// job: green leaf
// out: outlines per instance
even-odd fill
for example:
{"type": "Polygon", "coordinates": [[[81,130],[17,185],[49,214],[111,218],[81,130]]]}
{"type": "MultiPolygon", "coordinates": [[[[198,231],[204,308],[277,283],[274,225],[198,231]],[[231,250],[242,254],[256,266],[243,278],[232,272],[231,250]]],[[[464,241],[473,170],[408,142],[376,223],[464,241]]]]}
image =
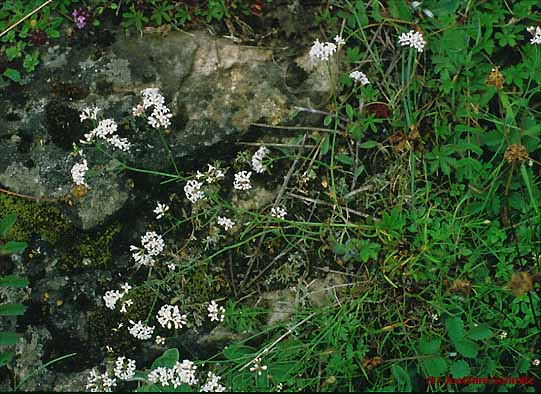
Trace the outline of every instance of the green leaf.
{"type": "Polygon", "coordinates": [[[477,325],[479,326],[473,328],[467,332],[466,336],[474,340],[481,340],[486,339],[492,336],[492,332],[488,327],[487,325],[477,325]]]}
{"type": "Polygon", "coordinates": [[[323,139],[323,141],[321,147],[321,152],[324,157],[328,152],[330,148],[330,140],[329,135],[325,135],[325,136],[323,139]]]}
{"type": "Polygon", "coordinates": [[[479,345],[476,343],[470,340],[463,338],[453,341],[453,342],[457,351],[462,355],[465,357],[470,358],[476,358],[479,350],[479,345]]]}
{"type": "Polygon", "coordinates": [[[23,288],[28,287],[29,283],[28,279],[15,276],[3,276],[5,277],[0,277],[0,287],[6,287],[23,288]]]}
{"type": "Polygon", "coordinates": [[[12,80],[14,82],[19,82],[21,77],[19,72],[16,70],[11,68],[7,68],[4,72],[3,75],[8,78],[12,80]]]}
{"type": "Polygon", "coordinates": [[[179,352],[177,348],[173,348],[165,351],[160,357],[156,358],[152,364],[151,368],[152,370],[161,367],[172,368],[176,363],[179,359],[179,352]]]}
{"type": "Polygon", "coordinates": [[[154,384],[147,384],[149,385],[144,385],[140,387],[135,390],[137,392],[162,392],[161,388],[158,385],[154,384]]]}
{"type": "Polygon", "coordinates": [[[445,374],[447,370],[447,365],[445,360],[441,357],[437,357],[435,358],[423,359],[421,362],[426,370],[428,376],[435,377],[439,377],[445,374]]]}
{"type": "Polygon", "coordinates": [[[365,149],[370,149],[377,146],[378,144],[378,142],[374,141],[367,141],[359,145],[360,148],[365,149]]]}
{"type": "Polygon", "coordinates": [[[0,237],[5,238],[9,230],[13,225],[15,222],[17,217],[15,213],[13,213],[4,217],[0,222],[0,237]]]}
{"type": "Polygon", "coordinates": [[[4,352],[0,353],[0,368],[2,367],[11,361],[15,355],[15,353],[10,351],[6,352],[4,352]]]}
{"type": "Polygon", "coordinates": [[[248,359],[254,356],[256,349],[252,347],[246,345],[238,344],[232,344],[223,350],[223,353],[226,358],[232,361],[234,361],[240,364],[249,361],[248,359]]]}
{"type": "Polygon", "coordinates": [[[439,349],[441,345],[441,340],[438,338],[433,338],[421,337],[420,341],[419,342],[419,350],[421,354],[426,355],[432,354],[436,353],[439,349]]]}
{"type": "Polygon", "coordinates": [[[454,317],[446,320],[445,325],[449,336],[452,342],[455,342],[460,339],[463,339],[465,335],[464,327],[464,323],[460,317],[454,317]]]}
{"type": "Polygon", "coordinates": [[[340,154],[336,156],[336,160],[344,164],[349,165],[353,165],[355,160],[348,155],[346,154],[340,154]]]}
{"type": "Polygon", "coordinates": [[[330,125],[332,121],[332,117],[331,115],[327,115],[324,119],[324,124],[325,126],[329,126],[330,125]]]}
{"type": "Polygon", "coordinates": [[[13,332],[0,332],[0,345],[15,345],[20,338],[21,336],[20,334],[13,332]]]}
{"type": "Polygon", "coordinates": [[[11,241],[10,241],[5,244],[0,246],[0,255],[5,255],[17,252],[22,251],[27,247],[27,244],[23,242],[11,241]]]}
{"type": "Polygon", "coordinates": [[[8,303],[6,304],[1,304],[0,307],[0,316],[16,316],[23,315],[26,309],[25,305],[14,303],[8,303]]]}
{"type": "Polygon", "coordinates": [[[50,37],[53,38],[59,38],[60,36],[60,32],[58,30],[51,28],[47,28],[49,29],[45,29],[46,34],[50,37]]]}
{"type": "Polygon", "coordinates": [[[366,11],[365,4],[364,6],[365,1],[361,0],[357,0],[355,4],[356,11],[360,25],[359,27],[363,27],[369,23],[368,17],[366,11]]]}
{"type": "Polygon", "coordinates": [[[469,376],[470,376],[471,372],[469,364],[465,361],[464,360],[460,360],[451,364],[450,368],[450,372],[453,377],[456,378],[463,378],[469,376]]]}
{"type": "Polygon", "coordinates": [[[401,366],[394,364],[391,368],[392,373],[396,380],[398,384],[398,389],[401,391],[411,391],[411,380],[409,375],[401,366]]]}
{"type": "Polygon", "coordinates": [[[346,107],[346,112],[349,118],[349,119],[353,120],[354,115],[354,111],[352,106],[350,104],[346,104],[345,109],[346,107]]]}

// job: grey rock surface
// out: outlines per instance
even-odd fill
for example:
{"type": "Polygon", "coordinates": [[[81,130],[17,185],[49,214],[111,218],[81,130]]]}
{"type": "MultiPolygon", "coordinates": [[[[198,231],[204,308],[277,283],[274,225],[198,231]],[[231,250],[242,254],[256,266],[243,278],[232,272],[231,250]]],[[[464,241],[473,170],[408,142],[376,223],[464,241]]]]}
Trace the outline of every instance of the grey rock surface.
{"type": "MultiPolygon", "coordinates": [[[[135,124],[131,110],[140,100],[140,90],[151,87],[159,88],[173,114],[171,126],[165,136],[171,155],[181,168],[184,158],[204,157],[206,148],[220,144],[229,144],[248,130],[251,124],[258,121],[275,125],[287,123],[294,104],[307,105],[327,88],[325,84],[313,81],[321,81],[320,68],[300,60],[299,64],[306,67],[309,85],[300,83],[294,94],[284,82],[284,66],[273,61],[273,52],[269,49],[237,45],[229,40],[210,36],[203,32],[171,32],[166,35],[148,34],[131,38],[119,33],[111,46],[103,48],[92,46],[77,48],[62,44],[47,49],[39,72],[17,93],[7,90],[0,97],[0,184],[17,193],[61,199],[74,190],[70,170],[78,160],[71,155],[72,147],[94,126],[79,121],[78,112],[86,107],[99,106],[101,119],[112,118],[119,124],[119,136],[128,138],[132,144],[131,152],[116,158],[135,167],[160,171],[171,171],[171,160],[159,134],[142,122],[135,124]]],[[[109,165],[112,158],[86,148],[89,169],[88,189],[82,200],[68,208],[76,225],[83,229],[94,228],[123,207],[135,190],[125,187],[130,172],[118,172],[109,165]]],[[[111,150],[108,155],[118,154],[111,150]]]]}

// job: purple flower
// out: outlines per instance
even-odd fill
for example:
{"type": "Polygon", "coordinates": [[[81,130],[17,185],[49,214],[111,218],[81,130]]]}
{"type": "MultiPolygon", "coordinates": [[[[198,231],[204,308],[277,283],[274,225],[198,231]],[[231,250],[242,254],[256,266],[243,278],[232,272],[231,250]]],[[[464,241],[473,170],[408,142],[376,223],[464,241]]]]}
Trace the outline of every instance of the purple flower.
{"type": "Polygon", "coordinates": [[[75,10],[74,10],[72,14],[71,14],[78,29],[83,29],[87,24],[90,20],[91,15],[90,14],[86,9],[80,8],[75,10]]]}

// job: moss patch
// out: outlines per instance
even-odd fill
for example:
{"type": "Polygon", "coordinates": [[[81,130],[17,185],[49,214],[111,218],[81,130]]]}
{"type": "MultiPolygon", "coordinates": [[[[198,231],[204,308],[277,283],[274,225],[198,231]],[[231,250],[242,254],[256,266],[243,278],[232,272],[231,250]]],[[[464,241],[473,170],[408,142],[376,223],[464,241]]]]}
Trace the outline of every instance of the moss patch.
{"type": "Polygon", "coordinates": [[[58,206],[52,203],[31,201],[3,194],[0,194],[0,211],[4,215],[15,213],[17,216],[17,221],[11,229],[8,235],[8,239],[29,242],[33,236],[38,236],[44,240],[54,245],[68,234],[73,232],[73,227],[69,222],[58,206]]]}

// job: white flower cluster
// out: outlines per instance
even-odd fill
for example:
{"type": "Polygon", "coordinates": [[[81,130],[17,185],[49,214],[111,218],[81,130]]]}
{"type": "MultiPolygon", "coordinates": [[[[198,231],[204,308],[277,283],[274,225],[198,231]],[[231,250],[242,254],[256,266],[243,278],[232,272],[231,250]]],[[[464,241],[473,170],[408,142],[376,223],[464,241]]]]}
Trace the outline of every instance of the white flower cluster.
{"type": "Polygon", "coordinates": [[[219,383],[221,377],[217,376],[217,375],[210,371],[209,371],[207,376],[207,380],[205,384],[201,387],[200,392],[225,392],[226,388],[219,383]]]}
{"type": "Polygon", "coordinates": [[[80,114],[80,121],[82,122],[87,119],[93,120],[97,120],[97,116],[98,112],[100,109],[99,108],[94,106],[95,107],[87,107],[82,110],[80,114]]]}
{"type": "Polygon", "coordinates": [[[541,362],[540,361],[539,359],[534,359],[532,362],[532,366],[536,366],[535,367],[539,366],[541,362]]]}
{"type": "Polygon", "coordinates": [[[102,374],[98,374],[94,369],[92,369],[88,378],[86,388],[88,390],[91,392],[112,392],[112,387],[116,387],[116,379],[109,377],[107,373],[102,374]]]}
{"type": "Polygon", "coordinates": [[[139,320],[136,324],[133,320],[129,320],[129,322],[133,325],[128,330],[131,335],[140,340],[146,340],[151,338],[154,331],[155,326],[149,326],[143,323],[139,320]]]}
{"type": "Polygon", "coordinates": [[[116,134],[118,127],[117,123],[112,119],[104,119],[99,122],[97,127],[92,130],[88,133],[84,134],[85,139],[80,142],[86,144],[92,142],[96,138],[102,139],[108,144],[125,152],[129,151],[131,145],[127,139],[128,138],[121,138],[116,134]]]}
{"type": "Polygon", "coordinates": [[[534,45],[538,45],[541,44],[541,27],[537,26],[538,27],[531,26],[527,28],[527,30],[528,32],[533,35],[533,36],[530,41],[530,43],[534,45]]]}
{"type": "Polygon", "coordinates": [[[136,117],[144,115],[146,110],[153,107],[152,114],[148,117],[148,124],[154,128],[165,128],[169,127],[171,123],[170,119],[172,115],[169,109],[165,105],[165,98],[159,93],[159,89],[155,88],[147,88],[142,91],[143,101],[132,109],[132,114],[136,117]]]}
{"type": "Polygon", "coordinates": [[[208,308],[207,308],[209,313],[208,316],[209,317],[211,322],[216,321],[223,322],[223,321],[225,317],[225,308],[222,306],[218,306],[218,305],[214,300],[209,303],[208,308]]]}
{"type": "Polygon", "coordinates": [[[211,184],[215,182],[224,178],[225,176],[224,172],[220,169],[211,165],[212,164],[207,164],[208,168],[207,172],[203,173],[198,170],[197,173],[196,178],[199,179],[205,179],[208,184],[211,184]]]}
{"type": "Polygon", "coordinates": [[[71,173],[73,181],[76,185],[83,185],[87,186],[86,184],[85,177],[86,173],[88,170],[88,164],[86,159],[83,159],[81,163],[78,163],[73,166],[71,170],[71,173]]]}
{"type": "Polygon", "coordinates": [[[153,211],[157,216],[156,217],[158,220],[164,217],[166,211],[167,212],[169,210],[169,206],[165,205],[167,204],[162,204],[159,202],[158,201],[157,206],[153,211]]]}
{"type": "Polygon", "coordinates": [[[366,75],[362,72],[356,70],[356,71],[351,72],[349,75],[350,78],[356,82],[360,83],[363,87],[364,86],[370,83],[366,75]]]}
{"type": "Polygon", "coordinates": [[[226,217],[221,217],[220,215],[217,219],[217,224],[221,226],[227,231],[228,231],[236,224],[232,220],[226,217]]]}
{"type": "Polygon", "coordinates": [[[270,153],[269,149],[263,146],[261,146],[252,157],[251,160],[251,165],[255,172],[259,173],[263,173],[267,168],[264,164],[263,166],[263,161],[268,154],[270,153]]]}
{"type": "Polygon", "coordinates": [[[197,201],[202,200],[205,198],[204,192],[201,189],[203,185],[203,183],[196,180],[197,179],[193,179],[189,181],[188,181],[186,185],[184,187],[185,194],[189,201],[195,204],[197,201]]]}
{"type": "Polygon", "coordinates": [[[281,207],[272,207],[271,210],[271,216],[281,219],[284,219],[287,214],[287,212],[285,208],[281,207]]]}
{"type": "Polygon", "coordinates": [[[323,61],[329,60],[329,57],[333,55],[337,51],[337,47],[334,43],[330,42],[326,42],[322,43],[317,38],[310,50],[309,55],[312,60],[316,60],[323,61]]]}
{"type": "Polygon", "coordinates": [[[411,29],[408,33],[402,33],[399,37],[399,42],[398,40],[399,45],[404,46],[408,46],[414,48],[419,52],[423,52],[426,43],[424,39],[422,34],[411,29]]]}
{"type": "MultiPolygon", "coordinates": [[[[121,286],[122,292],[118,290],[111,290],[107,291],[103,297],[107,308],[114,310],[118,301],[123,297],[128,294],[129,290],[132,288],[127,282],[121,286]]],[[[134,303],[131,299],[127,299],[129,300],[124,301],[122,305],[120,312],[125,313],[126,311],[126,306],[130,306],[134,303]]]]}
{"type": "Polygon", "coordinates": [[[156,317],[161,326],[165,328],[171,329],[172,325],[177,329],[181,328],[187,324],[187,315],[181,315],[180,311],[178,306],[168,305],[163,305],[158,312],[156,317]]]}
{"type": "Polygon", "coordinates": [[[239,171],[241,172],[235,174],[234,185],[233,185],[235,189],[240,190],[248,190],[252,187],[250,179],[252,173],[251,172],[243,171],[239,171]]]}
{"type": "Polygon", "coordinates": [[[251,372],[256,372],[260,377],[267,368],[267,366],[265,365],[261,365],[261,358],[257,357],[259,358],[255,358],[252,363],[253,365],[250,369],[251,372]]]}
{"type": "Polygon", "coordinates": [[[188,360],[183,360],[183,363],[178,362],[172,367],[174,368],[159,367],[149,372],[148,379],[150,383],[154,384],[159,382],[164,387],[172,384],[175,389],[179,386],[183,384],[193,385],[197,383],[197,380],[195,376],[197,368],[194,363],[188,360]]]}
{"type": "Polygon", "coordinates": [[[165,338],[160,336],[156,336],[155,341],[156,345],[164,345],[166,340],[165,338]]]}
{"type": "Polygon", "coordinates": [[[135,360],[129,359],[126,360],[126,357],[118,357],[115,363],[114,373],[116,377],[122,380],[127,380],[132,379],[135,375],[136,364],[135,360]]]}
{"type": "Polygon", "coordinates": [[[155,262],[154,257],[160,254],[164,250],[165,246],[162,236],[153,231],[147,231],[141,238],[141,242],[144,248],[140,248],[133,245],[130,246],[130,251],[132,251],[132,255],[137,265],[153,266],[155,262]]]}

